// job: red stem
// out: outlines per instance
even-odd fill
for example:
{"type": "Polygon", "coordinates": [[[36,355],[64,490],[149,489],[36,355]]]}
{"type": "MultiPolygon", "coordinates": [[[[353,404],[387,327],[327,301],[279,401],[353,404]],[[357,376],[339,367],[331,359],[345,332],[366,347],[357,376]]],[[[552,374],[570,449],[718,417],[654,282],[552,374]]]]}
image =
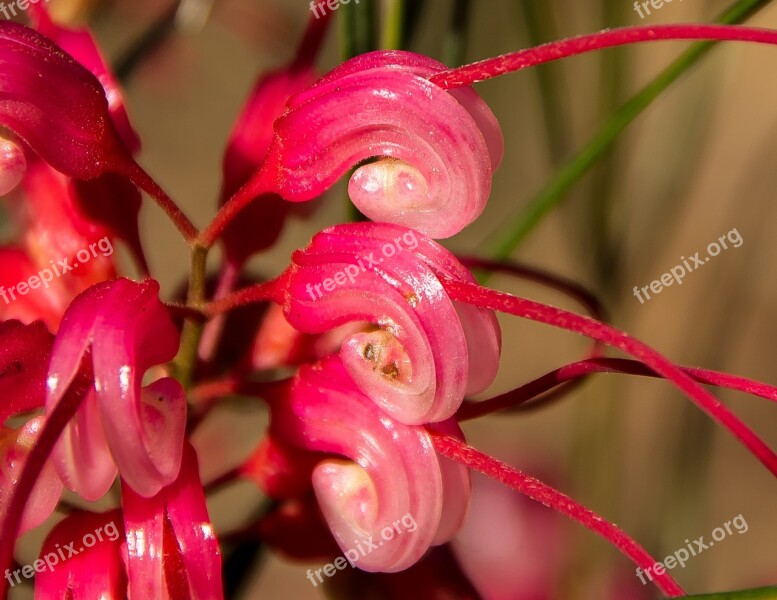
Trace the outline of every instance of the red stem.
{"type": "Polygon", "coordinates": [[[451,280],[440,275],[440,279],[452,299],[503,312],[571,331],[605,343],[631,355],[659,375],[670,381],[713,419],[729,431],[767,467],[771,473],[777,476],[777,454],[754,432],[722,404],[720,400],[703,388],[677,366],[652,348],[622,331],[604,323],[557,308],[489,289],[475,284],[451,280]]]}
{"type": "MultiPolygon", "coordinates": [[[[564,383],[581,380],[594,373],[617,373],[651,377],[660,376],[639,362],[627,359],[611,358],[592,358],[563,366],[548,373],[513,390],[481,402],[471,402],[463,404],[456,417],[460,421],[474,419],[502,410],[519,407],[526,402],[564,383]]],[[[696,368],[680,367],[680,369],[698,382],[747,393],[777,402],[777,387],[731,374],[696,368]]]]}
{"type": "Polygon", "coordinates": [[[127,174],[130,181],[153,198],[160,208],[165,212],[172,222],[180,232],[188,245],[193,245],[198,235],[198,231],[191,221],[175,202],[139,164],[133,162],[131,168],[127,174]]]}
{"type": "Polygon", "coordinates": [[[628,27],[605,31],[552,42],[535,47],[506,54],[435,74],[430,78],[431,82],[443,88],[448,89],[470,85],[474,83],[542,64],[598,50],[637,43],[667,40],[741,41],[777,45],[777,31],[766,29],[732,25],[682,24],[680,25],[667,25],[628,27]]]}
{"type": "MultiPolygon", "coordinates": [[[[502,483],[535,501],[540,503],[577,522],[615,546],[638,566],[644,570],[651,568],[657,561],[639,544],[618,527],[549,485],[528,475],[509,465],[479,451],[454,437],[429,429],[434,446],[438,453],[502,483]]],[[[668,597],[684,596],[684,591],[668,573],[661,575],[654,575],[653,583],[668,597]]]]}
{"type": "Polygon", "coordinates": [[[275,279],[246,287],[206,304],[201,311],[211,318],[249,304],[266,301],[271,301],[282,305],[284,301],[287,277],[285,273],[275,279]]]}
{"type": "MultiPolygon", "coordinates": [[[[44,427],[37,441],[26,460],[17,484],[2,520],[0,539],[0,572],[4,572],[12,564],[15,543],[25,506],[41,472],[64,428],[75,415],[85,395],[92,386],[91,369],[82,369],[63,397],[46,419],[44,427]]],[[[5,579],[0,588],[0,600],[6,600],[8,590],[5,579]]]]}

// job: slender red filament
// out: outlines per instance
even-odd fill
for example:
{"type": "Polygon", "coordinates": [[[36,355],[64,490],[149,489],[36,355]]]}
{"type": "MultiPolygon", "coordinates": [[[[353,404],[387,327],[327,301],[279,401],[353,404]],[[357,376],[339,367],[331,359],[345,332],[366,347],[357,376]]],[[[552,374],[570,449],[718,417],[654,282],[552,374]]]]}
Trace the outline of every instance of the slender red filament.
{"type": "Polygon", "coordinates": [[[202,310],[207,316],[211,317],[222,314],[249,304],[266,301],[271,301],[281,305],[284,301],[286,277],[284,274],[273,280],[246,287],[207,304],[202,310]]]}
{"type": "Polygon", "coordinates": [[[493,290],[474,284],[451,280],[441,275],[440,279],[452,299],[499,311],[550,325],[596,339],[633,356],[651,370],[670,381],[713,419],[734,435],[734,436],[777,477],[777,454],[751,429],[739,419],[717,398],[702,387],[676,365],[652,348],[619,329],[593,319],[540,303],[493,290]]]}
{"type": "Polygon", "coordinates": [[[552,42],[531,48],[517,51],[438,73],[429,78],[431,82],[446,89],[461,87],[538,65],[598,50],[637,43],[670,40],[738,41],[777,45],[777,31],[766,29],[732,25],[683,24],[675,25],[640,26],[615,29],[552,42]]]}
{"type": "MultiPolygon", "coordinates": [[[[470,402],[463,404],[456,417],[460,421],[478,418],[504,409],[515,409],[527,402],[565,383],[572,381],[578,381],[596,373],[617,373],[651,377],[661,377],[641,363],[627,359],[598,357],[567,364],[515,389],[490,399],[479,402],[470,402]]],[[[735,375],[697,368],[681,367],[679,368],[698,382],[747,393],[777,402],[777,387],[735,375]]]]}
{"type": "MultiPolygon", "coordinates": [[[[508,486],[518,492],[572,519],[611,543],[643,570],[651,568],[657,561],[639,544],[618,527],[549,485],[526,474],[507,464],[487,455],[451,436],[429,429],[435,449],[442,455],[464,465],[508,486]]],[[[664,575],[654,575],[654,583],[668,597],[684,596],[684,591],[668,573],[664,571],[664,575]]]]}

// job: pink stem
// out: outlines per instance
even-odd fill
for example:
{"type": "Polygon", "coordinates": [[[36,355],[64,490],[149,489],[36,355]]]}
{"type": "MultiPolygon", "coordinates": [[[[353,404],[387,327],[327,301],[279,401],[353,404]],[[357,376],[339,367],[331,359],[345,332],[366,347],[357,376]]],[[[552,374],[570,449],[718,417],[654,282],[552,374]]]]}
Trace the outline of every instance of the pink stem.
{"type": "MultiPolygon", "coordinates": [[[[35,445],[28,456],[2,521],[0,537],[0,572],[4,572],[12,563],[15,543],[25,506],[41,472],[64,428],[75,415],[86,393],[92,386],[91,369],[80,371],[66,393],[46,419],[44,427],[35,445]]],[[[0,592],[0,600],[6,600],[8,590],[4,580],[0,592]]]]}
{"type": "Polygon", "coordinates": [[[731,412],[713,395],[703,388],[677,366],[652,348],[622,331],[604,323],[557,308],[489,289],[475,284],[457,281],[439,276],[451,299],[503,312],[571,331],[605,343],[631,355],[659,375],[670,381],[713,419],[729,431],[765,465],[771,473],[777,476],[777,456],[761,438],[731,412]]]}
{"type": "MultiPolygon", "coordinates": [[[[463,404],[456,417],[460,421],[474,419],[491,413],[510,408],[516,408],[528,401],[564,383],[580,380],[594,373],[618,373],[652,377],[659,377],[656,373],[637,361],[614,358],[592,358],[562,366],[513,390],[481,402],[471,402],[463,404]]],[[[698,382],[743,392],[777,402],[777,387],[731,374],[697,368],[679,367],[698,382]]]]}
{"type": "Polygon", "coordinates": [[[542,64],[593,51],[636,43],[669,40],[741,41],[777,45],[777,31],[766,29],[732,25],[683,24],[675,25],[644,26],[619,28],[548,43],[535,47],[517,51],[438,73],[429,78],[431,82],[443,88],[448,89],[470,85],[474,83],[542,64]]]}
{"type": "MultiPolygon", "coordinates": [[[[429,429],[435,449],[442,455],[466,466],[504,484],[522,494],[574,520],[612,544],[639,567],[646,570],[652,567],[657,561],[639,544],[618,527],[554,488],[528,475],[509,465],[479,451],[454,437],[429,429]]],[[[668,597],[684,596],[684,591],[668,573],[653,576],[656,586],[668,597]]]]}
{"type": "Polygon", "coordinates": [[[202,311],[210,317],[216,316],[246,305],[260,302],[271,301],[281,305],[284,301],[286,282],[287,277],[285,273],[275,279],[268,282],[259,283],[239,290],[227,295],[220,299],[212,301],[203,307],[202,311]]]}
{"type": "Polygon", "coordinates": [[[188,245],[192,245],[198,236],[198,230],[175,202],[139,164],[133,162],[127,175],[131,182],[151,196],[167,215],[183,236],[188,245]]]}

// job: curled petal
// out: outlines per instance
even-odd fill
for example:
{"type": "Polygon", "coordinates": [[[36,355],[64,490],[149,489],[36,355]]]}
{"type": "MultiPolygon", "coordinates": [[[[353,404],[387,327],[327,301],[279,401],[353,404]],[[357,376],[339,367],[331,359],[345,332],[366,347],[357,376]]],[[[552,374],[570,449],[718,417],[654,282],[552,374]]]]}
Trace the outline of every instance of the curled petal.
{"type": "Polygon", "coordinates": [[[408,424],[418,424],[445,420],[455,413],[467,392],[481,391],[493,381],[498,367],[501,340],[499,328],[494,313],[452,303],[434,272],[469,282],[475,281],[472,276],[445,248],[411,230],[388,224],[356,223],[331,227],[315,236],[308,247],[293,254],[287,290],[286,317],[294,327],[304,332],[319,333],[349,322],[365,322],[375,324],[345,338],[340,351],[343,363],[358,387],[395,419],[408,424]]]}
{"type": "Polygon", "coordinates": [[[92,600],[98,598],[106,600],[118,600],[126,597],[127,579],[121,557],[121,547],[124,537],[121,511],[115,510],[102,514],[79,512],[71,514],[55,526],[45,540],[39,559],[45,564],[35,578],[35,596],[51,600],[92,600]],[[71,554],[69,547],[76,550],[77,554],[71,554]]]}
{"type": "Polygon", "coordinates": [[[447,67],[431,59],[407,52],[383,51],[359,56],[345,63],[290,100],[286,114],[275,123],[276,136],[269,160],[278,160],[276,190],[288,200],[303,201],[318,196],[353,166],[368,159],[378,158],[357,168],[349,184],[349,193],[355,205],[370,219],[406,225],[434,238],[450,237],[474,221],[484,209],[490,191],[492,173],[501,161],[503,141],[496,119],[478,95],[471,89],[445,91],[427,79],[447,67]]]}
{"type": "Polygon", "coordinates": [[[76,178],[89,179],[112,171],[127,173],[134,162],[117,134],[110,116],[103,86],[88,70],[44,36],[28,28],[10,21],[2,21],[0,25],[0,69],[2,73],[0,108],[0,123],[14,132],[48,163],[62,173],[76,178]]]}
{"type": "MultiPolygon", "coordinates": [[[[172,379],[161,379],[142,389],[141,382],[144,374],[151,366],[163,363],[173,358],[178,348],[179,335],[166,309],[158,299],[159,286],[153,279],[138,284],[125,278],[94,286],[76,298],[66,313],[54,345],[49,371],[46,407],[49,413],[59,402],[87,352],[91,350],[96,401],[102,426],[71,432],[59,441],[54,457],[67,482],[76,483],[72,472],[79,469],[85,450],[110,452],[123,478],[138,493],[148,497],[158,493],[161,488],[175,480],[179,470],[185,424],[186,407],[184,393],[179,383],[172,379]],[[97,442],[104,432],[107,448],[97,442]]],[[[84,413],[89,409],[88,402],[79,414],[84,423],[93,421],[84,413]]],[[[85,489],[73,489],[80,494],[89,492],[85,489]]]]}
{"type": "MultiPolygon", "coordinates": [[[[330,359],[315,367],[303,366],[286,396],[272,406],[271,431],[280,439],[308,450],[328,453],[345,457],[325,459],[313,470],[313,486],[323,513],[339,545],[344,552],[371,541],[376,545],[358,559],[357,566],[363,570],[393,572],[403,570],[418,561],[431,545],[447,541],[454,532],[452,524],[460,525],[467,507],[470,489],[468,472],[452,463],[444,467],[432,448],[429,434],[421,427],[404,425],[388,417],[372,402],[355,388],[339,359],[330,359]]],[[[454,422],[445,425],[461,435],[454,422]]]]}
{"type": "MultiPolygon", "coordinates": [[[[0,425],[0,514],[4,514],[18,483],[23,467],[32,448],[37,441],[43,427],[44,417],[35,417],[15,431],[0,425]]],[[[43,523],[54,511],[59,501],[63,488],[62,483],[53,467],[47,463],[40,473],[34,488],[26,502],[18,536],[43,523]]]]}
{"type": "Polygon", "coordinates": [[[127,544],[130,599],[161,598],[188,598],[192,600],[218,600],[223,598],[221,575],[221,554],[214,530],[209,518],[204,494],[199,477],[196,453],[188,443],[184,447],[182,465],[177,479],[153,497],[145,498],[137,494],[128,486],[122,486],[122,496],[127,544]],[[171,569],[171,565],[180,565],[181,570],[171,569]]]}
{"type": "Polygon", "coordinates": [[[0,322],[0,426],[11,416],[30,411],[42,406],[45,398],[45,389],[46,371],[52,344],[52,336],[41,322],[25,325],[17,321],[0,322]]]}
{"type": "Polygon", "coordinates": [[[107,443],[94,390],[89,390],[74,418],[64,431],[53,453],[52,458],[62,481],[67,488],[76,492],[87,501],[97,501],[109,491],[115,480],[118,470],[110,453],[106,451],[107,443]]]}

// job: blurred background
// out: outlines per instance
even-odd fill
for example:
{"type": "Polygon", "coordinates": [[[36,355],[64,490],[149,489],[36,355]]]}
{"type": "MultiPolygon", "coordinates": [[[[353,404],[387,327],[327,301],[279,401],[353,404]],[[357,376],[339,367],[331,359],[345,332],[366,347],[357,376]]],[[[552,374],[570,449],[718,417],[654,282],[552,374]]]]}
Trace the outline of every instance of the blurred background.
{"type": "MultiPolygon", "coordinates": [[[[603,301],[612,323],[645,341],[679,363],[718,369],[777,384],[777,197],[777,48],[733,43],[716,47],[651,104],[512,254],[513,258],[583,283],[603,301]],[[644,286],[734,228],[744,240],[642,305],[633,295],[633,286],[644,286]]],[[[777,483],[756,460],[667,383],[628,376],[599,374],[558,402],[541,410],[488,417],[464,425],[470,444],[552,484],[619,525],[643,544],[658,560],[741,514],[749,525],[672,572],[688,592],[700,593],[773,584],[777,579],[777,483]]],[[[144,142],[141,162],[200,226],[213,217],[220,184],[221,155],[234,119],[259,72],[284,65],[293,55],[310,13],[304,0],[192,0],[177,4],[158,0],[83,2],[50,0],[51,11],[70,22],[89,22],[113,64],[123,64],[129,113],[144,142]],[[156,35],[136,45],[156,22],[156,35]]],[[[501,122],[506,144],[504,163],[494,176],[492,196],[483,217],[445,245],[458,253],[485,255],[542,189],[600,130],[621,105],[655,77],[690,44],[662,42],[594,53],[485,82],[476,86],[501,122]]],[[[641,585],[630,562],[590,532],[477,477],[471,521],[453,547],[485,598],[509,600],[553,598],[652,598],[655,591],[641,585]]],[[[487,1],[408,0],[405,17],[414,21],[405,47],[455,66],[546,41],[626,25],[713,21],[733,0],[675,0],[641,19],[630,0],[491,0],[487,1]]],[[[516,318],[501,318],[504,346],[500,376],[484,398],[506,391],[585,354],[587,343],[576,336],[516,318]]],[[[204,478],[214,478],[246,455],[263,433],[265,414],[228,401],[198,436],[204,478]]],[[[256,561],[238,597],[248,599],[322,598],[304,574],[323,563],[298,564],[272,554],[256,561]]],[[[168,297],[183,283],[188,265],[186,248],[152,202],[145,202],[141,228],[152,269],[168,297]]],[[[293,219],[275,248],[251,262],[253,272],[272,276],[286,268],[289,254],[325,226],[349,219],[342,181],[309,219],[293,219]]],[[[262,499],[253,485],[241,482],[212,496],[211,513],[220,531],[240,528],[262,499]]],[[[766,401],[723,391],[719,397],[773,446],[777,446],[777,410],[766,401]]],[[[489,286],[579,311],[579,307],[557,293],[504,276],[494,276],[489,286]]],[[[323,74],[343,59],[335,22],[318,65],[323,74]]],[[[747,23],[777,29],[777,5],[769,2],[747,23]]],[[[377,28],[394,3],[374,2],[377,28]]],[[[13,598],[30,597],[28,590],[18,589],[13,598]]]]}

